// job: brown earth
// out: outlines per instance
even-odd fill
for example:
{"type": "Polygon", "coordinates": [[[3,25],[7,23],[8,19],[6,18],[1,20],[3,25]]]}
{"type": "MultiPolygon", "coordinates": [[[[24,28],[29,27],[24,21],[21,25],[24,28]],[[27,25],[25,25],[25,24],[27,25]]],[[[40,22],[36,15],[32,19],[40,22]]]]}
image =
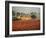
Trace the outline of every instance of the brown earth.
{"type": "Polygon", "coordinates": [[[19,20],[17,21],[12,21],[12,31],[19,31],[30,30],[40,30],[40,20],[19,20]]]}

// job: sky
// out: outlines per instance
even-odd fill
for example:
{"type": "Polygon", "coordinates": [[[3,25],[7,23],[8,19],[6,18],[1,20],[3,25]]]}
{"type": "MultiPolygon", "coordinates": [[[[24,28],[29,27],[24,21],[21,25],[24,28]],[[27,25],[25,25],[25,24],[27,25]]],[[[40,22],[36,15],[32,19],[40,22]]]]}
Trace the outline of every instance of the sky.
{"type": "Polygon", "coordinates": [[[40,13],[40,8],[36,7],[12,7],[12,9],[15,13],[19,12],[22,13],[20,12],[24,13],[27,13],[28,14],[32,12],[40,13]]]}

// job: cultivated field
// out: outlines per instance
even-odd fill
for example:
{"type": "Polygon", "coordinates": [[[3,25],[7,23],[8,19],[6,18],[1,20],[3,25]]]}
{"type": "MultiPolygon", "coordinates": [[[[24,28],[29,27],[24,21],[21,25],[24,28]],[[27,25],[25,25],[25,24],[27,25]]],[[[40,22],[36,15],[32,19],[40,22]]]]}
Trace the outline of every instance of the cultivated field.
{"type": "Polygon", "coordinates": [[[19,31],[30,30],[40,30],[40,20],[17,20],[19,21],[15,20],[17,21],[12,21],[12,31],[19,31]]]}

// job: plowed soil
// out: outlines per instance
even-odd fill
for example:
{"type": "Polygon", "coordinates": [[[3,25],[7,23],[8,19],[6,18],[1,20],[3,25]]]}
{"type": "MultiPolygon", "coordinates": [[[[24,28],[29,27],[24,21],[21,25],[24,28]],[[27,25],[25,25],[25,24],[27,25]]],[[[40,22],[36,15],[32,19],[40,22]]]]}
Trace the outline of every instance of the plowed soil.
{"type": "Polygon", "coordinates": [[[17,21],[12,21],[12,31],[19,31],[30,30],[40,30],[40,20],[19,20],[17,21]]]}

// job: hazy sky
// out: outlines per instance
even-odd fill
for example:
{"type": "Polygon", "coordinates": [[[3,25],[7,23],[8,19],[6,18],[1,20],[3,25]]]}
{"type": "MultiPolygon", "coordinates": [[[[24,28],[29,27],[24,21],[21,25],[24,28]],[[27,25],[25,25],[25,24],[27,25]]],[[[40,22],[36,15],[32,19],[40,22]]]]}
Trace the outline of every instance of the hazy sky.
{"type": "Polygon", "coordinates": [[[40,8],[36,7],[12,7],[12,10],[16,13],[17,12],[21,12],[26,13],[35,12],[39,13],[40,12],[40,8]]]}

